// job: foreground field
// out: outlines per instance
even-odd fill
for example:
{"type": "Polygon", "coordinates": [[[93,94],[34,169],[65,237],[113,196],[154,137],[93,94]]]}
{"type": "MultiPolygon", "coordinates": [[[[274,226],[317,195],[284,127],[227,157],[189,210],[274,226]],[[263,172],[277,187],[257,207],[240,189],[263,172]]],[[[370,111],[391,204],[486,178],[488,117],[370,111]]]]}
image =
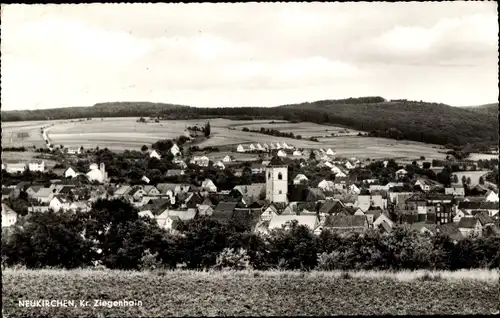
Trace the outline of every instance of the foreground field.
{"type": "Polygon", "coordinates": [[[192,272],[188,271],[144,272],[101,271],[79,270],[70,271],[48,270],[34,271],[5,269],[2,274],[3,282],[2,298],[3,314],[9,317],[41,316],[54,317],[77,316],[81,317],[102,316],[133,317],[174,316],[202,316],[323,315],[438,314],[489,314],[498,313],[499,305],[498,291],[500,287],[498,272],[481,270],[458,272],[437,272],[426,276],[424,272],[404,272],[400,273],[360,272],[346,276],[338,272],[314,272],[308,273],[286,272],[192,272]],[[75,306],[59,307],[25,308],[18,305],[19,300],[75,300],[75,306]],[[116,301],[120,300],[141,301],[143,306],[117,307],[94,307],[94,299],[116,301]],[[89,301],[90,306],[80,306],[80,300],[89,301]]]}
{"type": "MultiPolygon", "coordinates": [[[[414,159],[424,156],[428,159],[443,159],[446,155],[439,151],[439,146],[409,141],[398,141],[390,139],[361,137],[355,136],[358,132],[348,129],[348,133],[341,127],[319,125],[306,122],[297,123],[281,122],[270,124],[270,120],[248,121],[239,121],[219,118],[209,120],[211,125],[211,137],[197,145],[201,147],[221,147],[227,150],[235,151],[237,144],[285,142],[299,148],[333,148],[339,156],[377,159],[382,158],[405,158],[414,159]],[[258,129],[262,127],[276,129],[283,132],[293,132],[297,134],[302,134],[304,138],[315,136],[321,142],[315,142],[304,139],[300,140],[266,135],[258,133],[241,131],[243,127],[258,129]]],[[[181,120],[161,121],[157,123],[138,123],[136,118],[107,118],[78,122],[61,122],[47,121],[46,124],[56,123],[48,129],[48,134],[52,144],[73,148],[82,146],[85,148],[106,147],[115,151],[121,151],[127,149],[139,150],[142,145],[149,145],[161,139],[171,139],[183,134],[187,127],[197,125],[201,126],[205,125],[205,120],[181,120]]],[[[9,132],[17,131],[22,126],[30,132],[30,138],[20,141],[23,145],[44,145],[39,129],[45,122],[22,123],[16,122],[1,124],[9,132]]],[[[5,147],[12,144],[8,138],[3,138],[1,143],[5,147]]]]}

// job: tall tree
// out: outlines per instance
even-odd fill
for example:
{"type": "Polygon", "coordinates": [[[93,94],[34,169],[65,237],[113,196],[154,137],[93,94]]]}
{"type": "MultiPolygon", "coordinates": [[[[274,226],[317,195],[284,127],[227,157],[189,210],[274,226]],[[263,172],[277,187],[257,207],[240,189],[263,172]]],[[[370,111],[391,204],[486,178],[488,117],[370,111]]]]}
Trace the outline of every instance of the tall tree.
{"type": "Polygon", "coordinates": [[[484,178],[482,175],[479,179],[479,183],[480,185],[484,185],[484,178]]]}
{"type": "Polygon", "coordinates": [[[210,123],[208,120],[207,123],[205,125],[204,131],[205,137],[209,137],[211,133],[211,130],[210,123]]]}

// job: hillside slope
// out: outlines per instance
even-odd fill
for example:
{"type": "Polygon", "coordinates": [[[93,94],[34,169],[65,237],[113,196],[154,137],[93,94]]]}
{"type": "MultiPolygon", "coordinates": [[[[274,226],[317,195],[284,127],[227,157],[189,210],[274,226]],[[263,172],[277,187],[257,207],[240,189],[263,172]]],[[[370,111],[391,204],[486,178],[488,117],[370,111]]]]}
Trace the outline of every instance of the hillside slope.
{"type": "Polygon", "coordinates": [[[499,104],[497,103],[491,103],[493,104],[488,104],[484,105],[469,107],[467,109],[477,112],[493,115],[497,116],[499,111],[499,104]]]}
{"type": "Polygon", "coordinates": [[[62,119],[93,117],[123,117],[156,116],[169,119],[192,119],[222,117],[236,119],[284,119],[292,121],[307,121],[323,124],[340,125],[358,130],[371,132],[373,136],[381,136],[440,144],[498,144],[498,114],[490,110],[493,106],[484,106],[487,111],[476,109],[452,107],[442,104],[402,100],[388,101],[381,97],[363,97],[340,100],[328,100],[272,107],[234,107],[202,108],[160,103],[132,102],[101,103],[90,107],[61,108],[30,111],[11,111],[1,113],[3,121],[62,119]]]}

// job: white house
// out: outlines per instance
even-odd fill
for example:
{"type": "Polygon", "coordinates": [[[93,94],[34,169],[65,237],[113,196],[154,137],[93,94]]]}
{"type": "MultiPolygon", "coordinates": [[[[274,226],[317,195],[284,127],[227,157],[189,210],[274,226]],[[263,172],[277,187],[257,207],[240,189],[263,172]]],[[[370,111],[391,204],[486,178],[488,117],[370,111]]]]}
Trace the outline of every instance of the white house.
{"type": "Polygon", "coordinates": [[[224,170],[225,168],[225,166],[222,161],[217,161],[214,165],[214,167],[221,169],[219,170],[224,170]]]}
{"type": "Polygon", "coordinates": [[[394,226],[394,222],[391,220],[390,219],[386,214],[382,213],[373,223],[373,227],[376,228],[377,228],[384,222],[388,223],[391,228],[394,226]]]}
{"type": "Polygon", "coordinates": [[[80,154],[81,152],[81,148],[67,148],[67,153],[70,154],[80,154]]]}
{"type": "Polygon", "coordinates": [[[349,189],[352,193],[359,194],[360,194],[361,190],[355,185],[353,183],[350,187],[349,185],[349,189]]]}
{"type": "Polygon", "coordinates": [[[293,184],[297,185],[298,184],[302,184],[303,182],[307,182],[308,180],[308,178],[303,174],[299,174],[294,178],[293,183],[293,184]]]}
{"type": "Polygon", "coordinates": [[[335,155],[335,153],[330,147],[326,152],[327,155],[331,155],[331,156],[335,155]]]}
{"type": "Polygon", "coordinates": [[[335,183],[332,181],[326,180],[322,180],[322,181],[318,183],[318,188],[322,189],[324,191],[333,191],[335,188],[335,183]]]}
{"type": "Polygon", "coordinates": [[[159,160],[161,159],[161,155],[157,152],[155,151],[157,150],[153,150],[150,154],[150,158],[155,158],[159,160]]]}
{"type": "Polygon", "coordinates": [[[45,168],[45,165],[43,160],[41,163],[33,162],[34,163],[29,163],[28,166],[29,171],[35,171],[44,172],[45,168]]]}
{"type": "Polygon", "coordinates": [[[245,148],[240,144],[241,145],[238,145],[236,150],[238,151],[236,152],[245,152],[245,148]]]}
{"type": "Polygon", "coordinates": [[[283,150],[279,150],[277,154],[277,156],[282,157],[286,157],[287,155],[283,150]]]}
{"type": "Polygon", "coordinates": [[[173,145],[170,150],[171,153],[175,156],[179,155],[180,153],[180,148],[176,145],[178,144],[173,144],[173,145]]]}
{"type": "Polygon", "coordinates": [[[15,224],[17,220],[17,213],[8,206],[6,204],[2,203],[2,228],[7,227],[9,227],[15,224]]]}
{"type": "Polygon", "coordinates": [[[147,217],[153,219],[155,218],[151,211],[149,210],[144,210],[146,211],[142,211],[137,214],[141,217],[147,217]]]}
{"type": "Polygon", "coordinates": [[[72,178],[76,177],[79,173],[76,169],[77,168],[70,167],[65,171],[64,176],[67,178],[72,178]]]}
{"type": "Polygon", "coordinates": [[[335,177],[343,178],[348,176],[344,173],[344,172],[340,171],[340,172],[335,173],[335,177]]]}
{"type": "Polygon", "coordinates": [[[213,182],[213,181],[207,178],[202,183],[201,188],[209,192],[217,192],[217,188],[213,182]]]}
{"type": "Polygon", "coordinates": [[[208,167],[210,161],[208,157],[204,156],[194,156],[191,161],[191,163],[195,164],[202,167],[208,167]]]}
{"type": "Polygon", "coordinates": [[[251,151],[255,151],[256,149],[256,147],[252,144],[249,145],[249,150],[251,151]]]}
{"type": "Polygon", "coordinates": [[[458,210],[454,218],[453,217],[453,222],[455,223],[459,223],[462,218],[465,217],[469,216],[469,214],[462,210],[458,210]]]}
{"type": "Polygon", "coordinates": [[[70,202],[64,198],[59,196],[54,196],[51,201],[50,200],[49,206],[53,211],[57,212],[61,210],[61,209],[68,210],[70,207],[70,202]]]}
{"type": "Polygon", "coordinates": [[[407,174],[407,171],[404,169],[399,169],[399,170],[395,172],[397,173],[395,173],[397,178],[400,179],[404,178],[407,174]]]}
{"type": "Polygon", "coordinates": [[[226,163],[232,162],[231,156],[227,155],[223,158],[223,159],[222,161],[226,163]]]}
{"type": "Polygon", "coordinates": [[[11,174],[19,173],[24,173],[22,172],[26,171],[27,165],[23,163],[8,163],[5,168],[8,173],[13,173],[11,174]]]}
{"type": "Polygon", "coordinates": [[[491,190],[486,194],[486,198],[485,201],[488,202],[499,202],[499,197],[497,192],[491,190]]]}
{"type": "Polygon", "coordinates": [[[282,149],[283,148],[281,144],[278,142],[276,144],[276,149],[282,149]]]}
{"type": "Polygon", "coordinates": [[[299,150],[295,150],[292,155],[295,156],[302,156],[302,154],[299,150]]]}
{"type": "Polygon", "coordinates": [[[259,143],[257,143],[256,148],[258,150],[263,151],[266,149],[259,143]]]}
{"type": "Polygon", "coordinates": [[[345,163],[345,167],[350,170],[355,168],[355,164],[354,166],[350,161],[348,161],[345,163]]]}
{"type": "Polygon", "coordinates": [[[274,217],[278,215],[277,208],[272,204],[271,204],[266,208],[265,208],[261,215],[261,219],[264,220],[270,220],[274,217]]]}
{"type": "Polygon", "coordinates": [[[150,183],[150,179],[148,177],[144,175],[141,179],[143,182],[144,180],[144,182],[149,184],[150,183]]]}

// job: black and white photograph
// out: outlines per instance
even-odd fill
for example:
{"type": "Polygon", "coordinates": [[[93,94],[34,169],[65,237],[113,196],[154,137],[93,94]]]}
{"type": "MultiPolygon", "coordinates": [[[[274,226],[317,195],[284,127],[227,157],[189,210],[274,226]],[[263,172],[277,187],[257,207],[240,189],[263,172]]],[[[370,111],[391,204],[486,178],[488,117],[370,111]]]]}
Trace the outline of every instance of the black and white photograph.
{"type": "Polygon", "coordinates": [[[499,31],[497,1],[446,1],[442,2],[309,2],[18,4],[1,4],[1,103],[2,219],[1,223],[2,317],[158,317],[398,315],[500,315],[499,110],[499,31]]]}

